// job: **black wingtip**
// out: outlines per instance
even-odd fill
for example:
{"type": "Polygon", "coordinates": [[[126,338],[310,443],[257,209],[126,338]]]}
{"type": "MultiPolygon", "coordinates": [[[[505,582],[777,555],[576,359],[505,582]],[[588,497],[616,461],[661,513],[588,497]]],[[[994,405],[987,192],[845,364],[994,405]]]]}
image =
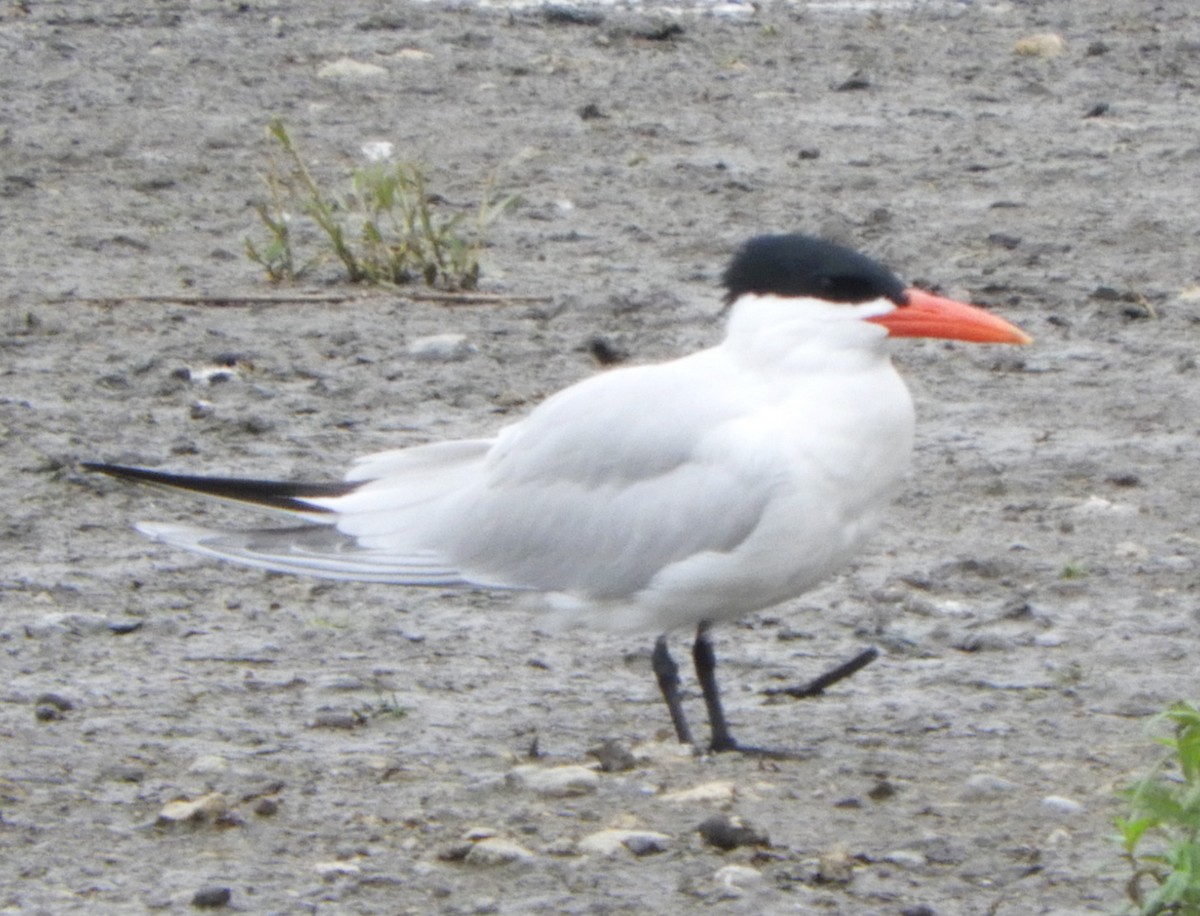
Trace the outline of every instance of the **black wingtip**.
{"type": "Polygon", "coordinates": [[[206,496],[291,512],[321,513],[331,511],[311,504],[308,499],[344,496],[354,491],[358,483],[313,483],[261,480],[245,478],[229,478],[176,474],[135,467],[95,462],[84,462],[80,464],[84,469],[124,480],[190,492],[206,496]]]}

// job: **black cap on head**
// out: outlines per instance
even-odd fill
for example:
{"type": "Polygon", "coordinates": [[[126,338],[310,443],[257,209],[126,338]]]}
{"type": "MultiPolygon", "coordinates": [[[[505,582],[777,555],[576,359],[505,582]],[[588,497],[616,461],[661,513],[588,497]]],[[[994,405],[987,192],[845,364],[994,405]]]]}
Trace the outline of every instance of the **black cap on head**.
{"type": "Polygon", "coordinates": [[[904,284],[886,268],[862,254],[846,247],[803,234],[761,235],[748,241],[735,256],[723,276],[727,306],[746,293],[785,296],[804,296],[851,304],[886,298],[902,306],[905,301],[904,284]]]}

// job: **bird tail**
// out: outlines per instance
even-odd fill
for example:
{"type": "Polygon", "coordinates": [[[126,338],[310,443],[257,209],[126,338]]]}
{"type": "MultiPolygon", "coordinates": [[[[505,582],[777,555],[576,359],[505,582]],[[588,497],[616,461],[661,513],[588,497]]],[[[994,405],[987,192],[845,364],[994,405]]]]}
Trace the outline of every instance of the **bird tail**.
{"type": "Polygon", "coordinates": [[[262,480],[247,478],[184,475],[105,463],[83,463],[83,468],[120,479],[258,508],[311,517],[331,516],[323,521],[330,522],[335,512],[312,501],[349,495],[361,486],[361,482],[310,483],[262,480]]]}
{"type": "Polygon", "coordinates": [[[116,478],[306,519],[309,524],[275,529],[228,530],[182,524],[138,523],[136,529],[154,540],[195,553],[243,565],[282,573],[305,574],[322,578],[426,586],[456,586],[469,584],[463,574],[436,552],[413,546],[401,550],[364,546],[360,538],[337,529],[343,513],[320,502],[348,496],[371,481],[312,483],[185,475],[103,463],[85,463],[84,467],[116,478]]]}

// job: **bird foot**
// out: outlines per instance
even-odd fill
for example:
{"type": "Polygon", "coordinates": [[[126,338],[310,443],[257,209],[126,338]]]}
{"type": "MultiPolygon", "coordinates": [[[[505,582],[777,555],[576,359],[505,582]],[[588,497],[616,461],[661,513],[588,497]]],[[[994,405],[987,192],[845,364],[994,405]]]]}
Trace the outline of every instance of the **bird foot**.
{"type": "Polygon", "coordinates": [[[781,761],[785,760],[794,761],[807,760],[815,756],[816,752],[811,749],[792,749],[763,747],[741,744],[730,736],[719,742],[715,739],[709,744],[708,753],[718,753],[735,752],[746,756],[762,758],[764,760],[781,761]]]}

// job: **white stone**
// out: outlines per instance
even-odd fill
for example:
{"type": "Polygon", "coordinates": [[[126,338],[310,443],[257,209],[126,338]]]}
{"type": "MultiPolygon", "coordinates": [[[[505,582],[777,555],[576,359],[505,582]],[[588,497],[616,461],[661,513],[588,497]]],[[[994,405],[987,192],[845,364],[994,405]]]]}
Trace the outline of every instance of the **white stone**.
{"type": "Polygon", "coordinates": [[[209,775],[220,773],[224,771],[228,768],[228,762],[224,757],[214,754],[199,756],[188,768],[188,772],[192,774],[209,775]]]}
{"type": "Polygon", "coordinates": [[[1017,784],[1002,777],[985,773],[979,773],[968,778],[964,785],[963,797],[969,800],[983,800],[999,798],[1009,794],[1018,788],[1017,784]]]}
{"type": "Polygon", "coordinates": [[[726,888],[742,888],[763,882],[763,876],[761,872],[751,867],[740,865],[727,865],[717,870],[714,875],[714,880],[726,888]]]}
{"type": "Polygon", "coordinates": [[[451,362],[464,360],[478,352],[477,348],[463,334],[449,333],[415,338],[408,345],[408,353],[418,360],[451,362]]]}
{"type": "Polygon", "coordinates": [[[532,852],[514,841],[502,838],[492,837],[476,843],[469,851],[464,859],[464,863],[480,866],[501,866],[532,861],[535,857],[532,852]]]}
{"type": "Polygon", "coordinates": [[[672,838],[668,835],[652,831],[629,829],[607,829],[585,836],[578,844],[579,851],[586,854],[609,857],[621,854],[637,854],[639,848],[643,854],[650,851],[664,851],[669,845],[672,838]]]}
{"type": "Polygon", "coordinates": [[[1080,814],[1084,811],[1084,806],[1080,803],[1072,799],[1066,797],[1054,795],[1049,795],[1042,799],[1041,803],[1043,807],[1053,812],[1063,815],[1068,816],[1080,814]]]}
{"type": "Polygon", "coordinates": [[[921,853],[914,850],[902,849],[898,849],[887,853],[883,857],[885,861],[903,868],[910,869],[917,869],[927,865],[927,858],[921,853]]]}
{"type": "Polygon", "coordinates": [[[361,868],[353,863],[341,861],[326,862],[316,863],[313,867],[315,872],[323,878],[327,879],[331,879],[341,875],[355,875],[361,873],[361,868]]]}
{"type": "Polygon", "coordinates": [[[388,141],[370,141],[365,143],[361,146],[361,150],[365,158],[370,162],[379,162],[391,160],[395,152],[394,144],[388,141]]]}
{"type": "Polygon", "coordinates": [[[226,797],[220,793],[210,793],[195,799],[176,799],[165,804],[158,814],[158,824],[170,824],[190,822],[203,822],[223,815],[229,809],[226,797]]]}
{"type": "Polygon", "coordinates": [[[585,766],[573,765],[545,768],[533,765],[516,767],[510,774],[510,780],[516,784],[539,794],[551,797],[566,797],[582,795],[596,791],[600,783],[600,778],[596,771],[585,766]]]}
{"type": "Polygon", "coordinates": [[[727,804],[733,802],[736,791],[734,784],[729,781],[713,781],[688,788],[665,793],[661,796],[662,800],[675,803],[727,804]]]}

